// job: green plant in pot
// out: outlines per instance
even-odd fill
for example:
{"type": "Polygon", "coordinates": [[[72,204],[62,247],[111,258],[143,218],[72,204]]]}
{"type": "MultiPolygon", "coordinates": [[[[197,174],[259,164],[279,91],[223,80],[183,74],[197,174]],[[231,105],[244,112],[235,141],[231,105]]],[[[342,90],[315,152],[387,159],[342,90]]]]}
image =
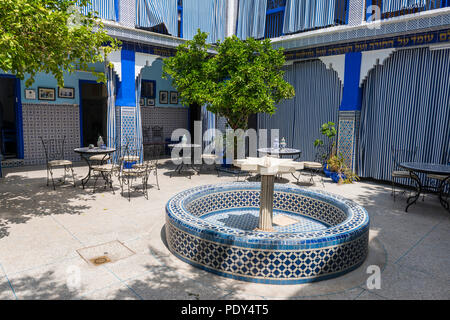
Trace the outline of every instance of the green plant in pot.
{"type": "Polygon", "coordinates": [[[344,184],[352,183],[360,179],[351,169],[347,167],[343,155],[339,154],[340,155],[334,155],[329,158],[327,162],[328,170],[332,171],[331,178],[339,184],[344,184]]]}
{"type": "MultiPolygon", "coordinates": [[[[320,128],[320,133],[326,137],[328,141],[327,145],[331,145],[331,149],[327,149],[324,153],[320,155],[320,159],[319,159],[322,163],[326,163],[329,158],[336,154],[335,142],[335,138],[337,135],[337,131],[335,127],[335,123],[330,121],[331,122],[324,123],[320,128]]],[[[316,139],[314,142],[314,146],[317,148],[324,147],[325,143],[322,139],[316,139]]],[[[324,170],[328,177],[327,170],[328,172],[327,167],[325,164],[324,169],[324,170]]]]}

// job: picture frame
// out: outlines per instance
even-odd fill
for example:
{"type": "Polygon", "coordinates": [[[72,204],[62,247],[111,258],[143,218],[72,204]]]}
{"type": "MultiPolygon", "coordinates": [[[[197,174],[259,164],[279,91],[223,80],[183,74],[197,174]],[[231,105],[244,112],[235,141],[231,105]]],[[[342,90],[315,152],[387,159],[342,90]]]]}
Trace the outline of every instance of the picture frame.
{"type": "Polygon", "coordinates": [[[147,101],[146,106],[151,107],[155,106],[155,99],[147,99],[147,101]]]}
{"type": "Polygon", "coordinates": [[[170,104],[178,104],[178,92],[176,91],[171,91],[170,94],[170,104]]]}
{"type": "Polygon", "coordinates": [[[56,92],[55,88],[51,88],[39,87],[38,90],[38,98],[39,100],[54,101],[56,100],[56,92]]]}
{"type": "Polygon", "coordinates": [[[30,100],[35,100],[36,98],[36,90],[34,89],[25,89],[25,99],[30,100]]]}
{"type": "Polygon", "coordinates": [[[58,98],[69,99],[74,99],[75,97],[75,89],[71,87],[58,87],[58,98]]]}
{"type": "Polygon", "coordinates": [[[141,98],[140,101],[140,106],[145,106],[146,105],[145,102],[145,98],[141,98]]]}
{"type": "Polygon", "coordinates": [[[162,104],[168,104],[169,96],[167,95],[169,95],[168,91],[160,91],[159,94],[159,103],[162,104]]]}

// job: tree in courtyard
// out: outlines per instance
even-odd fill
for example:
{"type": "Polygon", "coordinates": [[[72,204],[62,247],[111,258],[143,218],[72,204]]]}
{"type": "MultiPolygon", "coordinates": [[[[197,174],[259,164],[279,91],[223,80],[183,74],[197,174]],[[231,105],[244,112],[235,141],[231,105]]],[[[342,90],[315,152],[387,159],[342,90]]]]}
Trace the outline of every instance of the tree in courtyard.
{"type": "Polygon", "coordinates": [[[171,76],[175,88],[179,91],[181,102],[187,105],[207,105],[208,110],[227,119],[228,125],[233,129],[247,129],[249,116],[256,113],[262,113],[275,114],[276,106],[281,100],[291,98],[295,95],[294,88],[287,82],[283,78],[284,73],[282,69],[285,59],[282,48],[274,50],[269,39],[261,41],[250,38],[243,41],[234,36],[230,37],[219,43],[214,48],[206,43],[207,34],[199,31],[193,39],[179,46],[175,56],[165,60],[164,69],[165,76],[171,76]]]}
{"type": "MultiPolygon", "coordinates": [[[[30,75],[26,82],[27,87],[32,86],[36,74],[40,72],[53,74],[60,86],[64,86],[64,73],[72,73],[78,70],[91,72],[97,76],[99,81],[105,81],[105,75],[94,71],[89,65],[98,62],[103,62],[108,54],[118,49],[120,42],[108,36],[95,12],[91,12],[85,16],[80,14],[76,6],[77,1],[71,0],[0,0],[0,70],[13,73],[21,80],[30,75]]],[[[78,7],[85,7],[91,0],[78,0],[78,7]]]]}

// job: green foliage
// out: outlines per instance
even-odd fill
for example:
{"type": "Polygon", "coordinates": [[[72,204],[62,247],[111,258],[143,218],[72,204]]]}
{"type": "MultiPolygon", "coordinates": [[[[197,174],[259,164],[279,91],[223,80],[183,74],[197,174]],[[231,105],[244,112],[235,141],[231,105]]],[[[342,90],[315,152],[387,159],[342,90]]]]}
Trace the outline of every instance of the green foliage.
{"type": "Polygon", "coordinates": [[[247,129],[248,119],[251,114],[258,113],[274,114],[276,110],[275,105],[283,99],[289,99],[295,95],[294,88],[282,78],[284,73],[281,69],[285,61],[282,48],[276,50],[272,48],[270,40],[258,41],[251,38],[243,41],[234,36],[227,38],[216,46],[217,53],[207,51],[212,48],[206,44],[207,33],[202,33],[200,30],[193,40],[179,46],[176,56],[166,59],[164,67],[165,77],[172,76],[173,84],[180,93],[181,101],[185,104],[190,105],[194,104],[201,105],[207,104],[208,110],[227,119],[229,126],[233,129],[247,129]]]}
{"type": "Polygon", "coordinates": [[[355,181],[359,180],[359,177],[349,168],[346,166],[344,158],[342,154],[338,155],[340,156],[335,155],[331,156],[327,161],[328,169],[331,171],[337,172],[340,176],[339,182],[349,184],[347,183],[352,183],[355,181]],[[345,179],[341,178],[345,175],[345,179]]]}
{"type": "MultiPolygon", "coordinates": [[[[0,0],[0,69],[14,74],[19,78],[23,80],[28,73],[29,77],[26,82],[27,88],[33,84],[35,75],[40,72],[53,74],[60,86],[64,86],[64,74],[79,70],[91,72],[97,75],[98,81],[105,81],[105,74],[96,72],[88,65],[97,62],[103,62],[109,53],[118,49],[120,42],[107,35],[100,20],[93,13],[83,16],[75,8],[76,1],[72,0],[0,0]]],[[[80,6],[86,6],[90,0],[80,0],[80,6]]]]}
{"type": "Polygon", "coordinates": [[[212,89],[212,82],[210,78],[211,68],[210,53],[207,53],[211,46],[206,43],[207,33],[199,33],[191,40],[187,41],[179,46],[175,56],[164,60],[163,71],[163,77],[167,79],[171,75],[173,84],[179,93],[180,102],[185,105],[203,105],[209,101],[212,89]]]}
{"type": "Polygon", "coordinates": [[[335,127],[335,123],[331,122],[329,122],[323,124],[320,131],[321,131],[322,134],[327,136],[329,139],[333,139],[337,134],[337,131],[335,127]]]}
{"type": "MultiPolygon", "coordinates": [[[[335,142],[335,138],[337,135],[337,131],[335,127],[335,123],[331,122],[328,122],[321,125],[320,129],[320,133],[328,138],[328,140],[332,142],[331,145],[331,151],[329,150],[325,153],[322,156],[323,159],[327,159],[330,155],[331,156],[335,155],[335,148],[336,144],[335,142]]],[[[314,146],[316,147],[323,146],[325,142],[321,139],[316,139],[314,142],[314,146]]]]}

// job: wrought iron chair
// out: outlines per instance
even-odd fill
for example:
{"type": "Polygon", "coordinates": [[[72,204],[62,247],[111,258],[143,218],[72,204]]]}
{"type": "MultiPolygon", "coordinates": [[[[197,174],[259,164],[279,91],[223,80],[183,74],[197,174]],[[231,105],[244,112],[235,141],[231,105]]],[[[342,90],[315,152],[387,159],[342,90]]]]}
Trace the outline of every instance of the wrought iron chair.
{"type": "MultiPolygon", "coordinates": [[[[223,158],[223,154],[216,154],[216,149],[212,151],[214,152],[208,153],[202,153],[201,158],[202,158],[202,162],[199,168],[199,174],[202,170],[204,165],[213,164],[214,166],[214,170],[216,170],[217,174],[219,171],[217,170],[219,170],[217,162],[219,162],[218,160],[222,159],[223,158]]],[[[216,140],[214,137],[211,141],[212,144],[216,144],[216,140]]]]}
{"type": "MultiPolygon", "coordinates": [[[[123,196],[124,192],[124,188],[127,187],[128,195],[128,200],[131,201],[131,192],[133,188],[136,190],[138,188],[132,185],[139,179],[141,179],[142,183],[143,192],[148,200],[147,186],[148,176],[149,174],[151,161],[145,161],[142,163],[133,162],[126,165],[124,161],[122,168],[120,176],[121,184],[121,195],[123,196]]],[[[122,159],[131,159],[128,157],[135,157],[134,155],[137,151],[128,149],[128,155],[122,159]]]]}
{"type": "Polygon", "coordinates": [[[64,151],[65,135],[62,139],[58,138],[44,139],[40,137],[44,150],[46,160],[47,170],[47,187],[49,184],[50,177],[52,181],[53,189],[56,190],[55,183],[53,175],[53,170],[58,167],[64,167],[64,175],[62,181],[64,185],[66,178],[66,174],[71,171],[73,180],[74,187],[76,186],[73,165],[72,161],[64,159],[64,151]]]}
{"type": "Polygon", "coordinates": [[[133,182],[139,178],[143,178],[147,171],[147,167],[142,165],[141,161],[143,158],[143,145],[139,143],[139,141],[133,137],[126,138],[127,143],[125,153],[120,158],[122,162],[122,166],[119,177],[121,188],[121,194],[123,197],[124,187],[127,186],[128,190],[128,198],[130,202],[131,189],[133,188],[133,182]]]}
{"type": "MultiPolygon", "coordinates": [[[[331,147],[328,145],[323,145],[317,147],[316,153],[314,157],[314,161],[301,161],[303,164],[303,170],[307,169],[309,173],[309,183],[315,184],[314,177],[320,177],[320,181],[323,187],[325,187],[323,176],[320,174],[322,171],[329,155],[331,151],[331,147]]],[[[298,177],[296,177],[298,184],[303,173],[300,172],[298,177]]]]}
{"type": "MultiPolygon", "coordinates": [[[[105,184],[104,188],[106,189],[106,186],[109,185],[115,195],[113,184],[113,176],[120,177],[124,155],[126,155],[127,145],[120,145],[120,140],[116,138],[116,151],[110,154],[107,160],[101,159],[99,165],[92,166],[92,171],[94,182],[93,193],[95,193],[97,180],[101,177],[105,180],[105,184]]],[[[119,184],[121,181],[119,178],[119,184]]]]}
{"type": "Polygon", "coordinates": [[[163,142],[163,127],[159,126],[153,126],[152,129],[152,141],[155,142],[163,142]]]}
{"type": "Polygon", "coordinates": [[[161,151],[164,147],[161,145],[152,145],[147,155],[147,156],[142,164],[136,164],[132,167],[140,172],[144,171],[142,177],[142,186],[145,197],[148,199],[148,187],[149,183],[148,183],[150,175],[153,173],[156,179],[156,185],[159,191],[160,189],[158,177],[158,160],[160,159],[161,151]]]}
{"type": "Polygon", "coordinates": [[[417,146],[411,149],[405,148],[397,148],[391,145],[391,154],[393,158],[393,170],[391,174],[391,178],[392,188],[391,197],[392,195],[395,202],[395,179],[410,179],[410,172],[401,168],[400,165],[401,162],[414,161],[416,157],[417,151],[417,146]]]}
{"type": "Polygon", "coordinates": [[[150,142],[151,140],[151,127],[149,126],[144,126],[142,127],[143,131],[143,137],[144,143],[150,142]]]}
{"type": "MultiPolygon", "coordinates": [[[[434,182],[434,187],[435,185],[436,190],[440,190],[440,188],[444,189],[441,191],[446,191],[446,198],[448,198],[450,194],[450,179],[446,176],[434,174],[428,174],[427,173],[426,178],[434,182]]],[[[450,165],[450,161],[449,160],[447,164],[450,165]]]]}
{"type": "MultiPolygon", "coordinates": [[[[89,161],[96,164],[101,165],[106,163],[111,160],[111,155],[105,154],[107,155],[103,155],[101,154],[99,155],[94,155],[90,157],[89,156],[89,161]]],[[[108,139],[107,137],[105,140],[104,138],[105,143],[107,143],[108,139]]],[[[117,146],[117,143],[116,144],[117,146]]]]}

